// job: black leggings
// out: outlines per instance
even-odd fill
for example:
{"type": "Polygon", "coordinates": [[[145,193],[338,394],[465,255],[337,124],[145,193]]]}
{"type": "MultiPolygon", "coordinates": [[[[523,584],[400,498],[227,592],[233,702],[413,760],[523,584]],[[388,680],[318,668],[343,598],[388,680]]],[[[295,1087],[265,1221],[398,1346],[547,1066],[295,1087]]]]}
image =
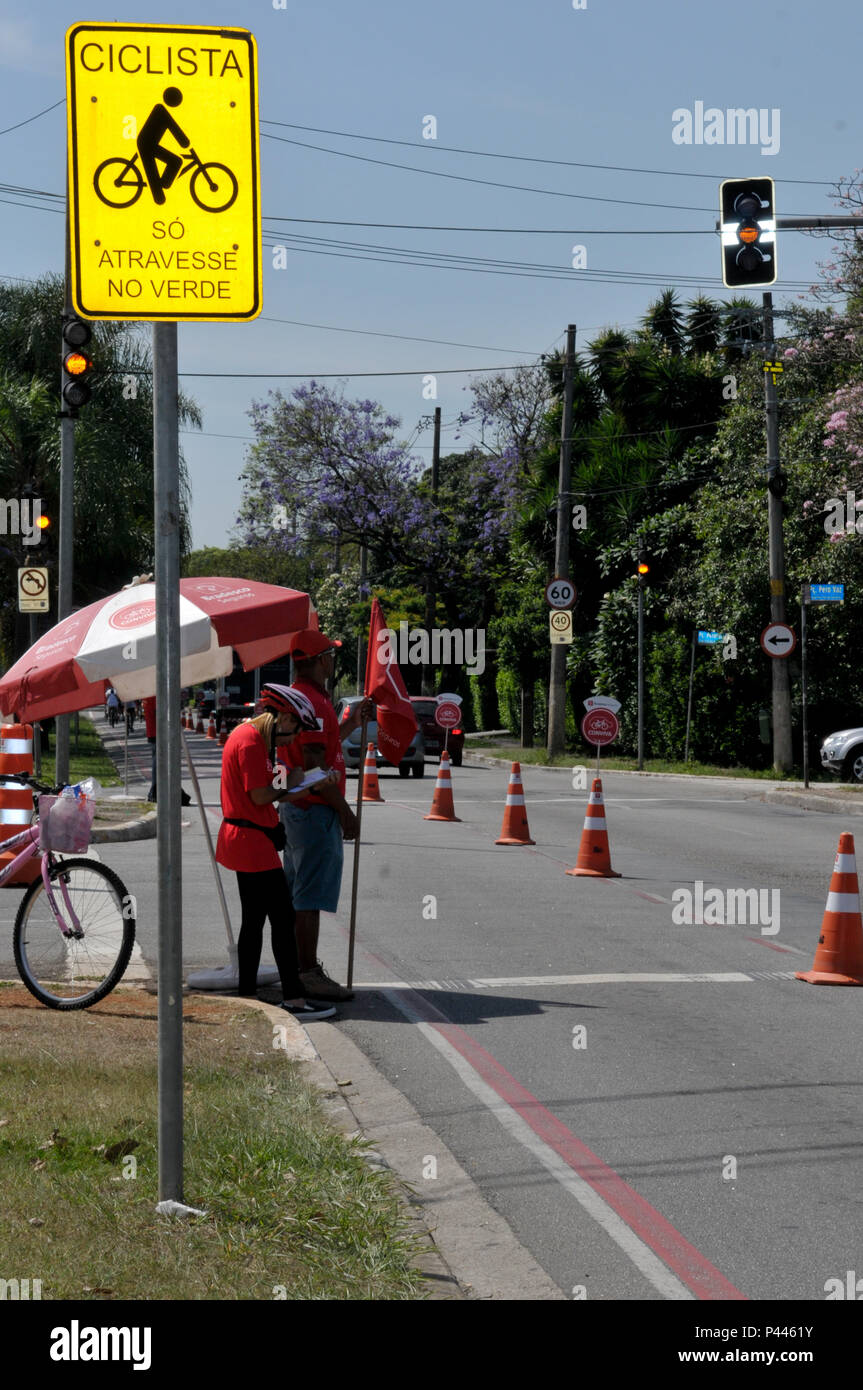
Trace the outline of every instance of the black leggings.
{"type": "Polygon", "coordinates": [[[283,869],[279,867],[262,872],[236,872],[242,908],[242,922],[238,942],[239,994],[255,994],[262,947],[264,920],[269,917],[273,955],[279,972],[284,999],[303,998],[303,989],[298,972],[298,959],[294,929],[295,911],[283,869]]]}

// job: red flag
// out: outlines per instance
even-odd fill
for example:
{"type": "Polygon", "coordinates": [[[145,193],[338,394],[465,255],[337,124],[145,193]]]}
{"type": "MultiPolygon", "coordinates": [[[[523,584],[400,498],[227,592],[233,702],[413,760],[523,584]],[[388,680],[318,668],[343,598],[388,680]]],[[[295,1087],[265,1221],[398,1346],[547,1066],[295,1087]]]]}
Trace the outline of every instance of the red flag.
{"type": "Polygon", "coordinates": [[[377,708],[378,748],[383,757],[395,767],[401,762],[418,728],[417,721],[396,660],[392,640],[379,640],[379,634],[389,630],[378,600],[374,598],[372,607],[368,643],[364,694],[374,700],[377,708]]]}

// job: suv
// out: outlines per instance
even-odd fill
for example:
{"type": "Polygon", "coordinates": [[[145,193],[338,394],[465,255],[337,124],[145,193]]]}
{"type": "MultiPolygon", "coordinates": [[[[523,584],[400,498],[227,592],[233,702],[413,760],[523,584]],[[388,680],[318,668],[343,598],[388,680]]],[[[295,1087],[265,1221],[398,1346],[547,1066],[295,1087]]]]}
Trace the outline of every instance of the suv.
{"type": "MultiPolygon", "coordinates": [[[[438,758],[443,749],[447,731],[439,726],[434,719],[437,702],[434,697],[424,696],[409,697],[418,723],[423,734],[426,752],[438,758]]],[[[449,730],[446,746],[453,766],[462,766],[464,739],[464,731],[460,726],[449,730]]]]}
{"type": "MultiPolygon", "coordinates": [[[[422,729],[418,729],[398,768],[399,776],[406,777],[412,772],[415,777],[424,777],[424,768],[425,746],[422,729]]],[[[347,769],[359,771],[365,764],[366,749],[361,746],[361,728],[356,728],[349,737],[342,742],[342,750],[347,769]]],[[[336,707],[336,714],[340,724],[347,718],[354,707],[362,701],[363,696],[349,696],[340,699],[336,707]]],[[[366,741],[375,743],[377,768],[392,766],[382,755],[377,746],[378,733],[376,721],[372,720],[367,725],[366,741]]]]}
{"type": "Polygon", "coordinates": [[[828,736],[822,743],[820,752],[822,766],[831,772],[842,777],[846,782],[863,783],[863,728],[858,727],[843,730],[828,736]]]}

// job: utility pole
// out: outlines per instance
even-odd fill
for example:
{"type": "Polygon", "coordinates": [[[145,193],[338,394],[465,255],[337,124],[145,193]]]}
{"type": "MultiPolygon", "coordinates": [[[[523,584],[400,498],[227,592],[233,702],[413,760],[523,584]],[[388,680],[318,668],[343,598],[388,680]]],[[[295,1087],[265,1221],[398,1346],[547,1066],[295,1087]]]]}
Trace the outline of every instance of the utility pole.
{"type": "MultiPolygon", "coordinates": [[[[784,545],[782,510],[783,478],[780,471],[778,418],[778,403],[774,374],[769,370],[764,370],[767,449],[768,534],[770,595],[770,615],[773,622],[786,622],[784,545]]],[[[793,763],[790,676],[787,659],[771,658],[772,676],[773,748],[774,769],[778,774],[790,771],[793,763]]],[[[764,324],[763,345],[765,356],[771,363],[775,358],[775,350],[772,293],[764,292],[762,296],[764,324]]]]}
{"type": "Polygon", "coordinates": [[[639,539],[638,546],[637,641],[637,769],[642,772],[644,763],[644,576],[642,572],[642,543],[639,539]]]}
{"type": "MultiPolygon", "coordinates": [[[[564,375],[564,400],[561,433],[555,552],[555,577],[569,579],[570,553],[570,531],[568,511],[570,504],[576,325],[570,324],[567,329],[567,340],[564,375]]],[[[566,657],[568,648],[566,644],[555,643],[551,647],[547,751],[549,756],[561,755],[565,750],[566,657]]]]}
{"type": "MultiPolygon", "coordinates": [[[[436,407],[434,411],[434,429],[432,459],[432,500],[435,505],[437,501],[439,481],[441,419],[441,407],[436,407]]],[[[429,654],[431,650],[431,632],[435,625],[436,599],[435,576],[430,570],[426,577],[425,628],[429,638],[429,654]]],[[[434,692],[435,676],[435,669],[430,661],[423,666],[422,684],[421,689],[423,694],[431,696],[434,692]]]]}
{"type": "MultiPolygon", "coordinates": [[[[60,417],[60,489],[59,493],[57,618],[59,623],[72,612],[74,508],[74,452],[75,442],[74,417],[63,396],[64,377],[61,350],[60,417]]],[[[69,758],[70,724],[69,715],[57,715],[55,723],[55,778],[57,783],[69,782],[69,758]]],[[[69,214],[67,208],[65,242],[65,268],[63,326],[74,314],[71,298],[71,284],[69,214]]]]}

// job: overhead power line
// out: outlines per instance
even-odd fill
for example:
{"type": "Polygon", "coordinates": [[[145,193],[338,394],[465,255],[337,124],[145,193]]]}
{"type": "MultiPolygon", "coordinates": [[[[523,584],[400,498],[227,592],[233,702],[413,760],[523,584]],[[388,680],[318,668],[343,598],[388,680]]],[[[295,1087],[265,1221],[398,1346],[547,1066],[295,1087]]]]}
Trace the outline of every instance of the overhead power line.
{"type": "Polygon", "coordinates": [[[715,213],[715,207],[706,208],[689,205],[678,205],[639,200],[613,198],[517,185],[430,169],[424,169],[316,145],[306,142],[262,132],[263,138],[348,159],[419,174],[425,176],[447,179],[482,186],[501,188],[510,191],[518,191],[582,201],[590,201],[628,206],[649,207],[665,210],[674,210],[715,213]]]}
{"type": "Polygon", "coordinates": [[[4,135],[31,123],[60,106],[65,104],[65,97],[60,100],[38,112],[34,115],[16,124],[6,128],[0,131],[0,136],[4,135]]]}
{"type": "MultiPolygon", "coordinates": [[[[719,174],[594,163],[477,150],[441,145],[436,141],[410,141],[387,137],[365,135],[261,118],[261,124],[294,129],[317,134],[404,146],[411,148],[453,153],[479,157],[612,172],[622,172],[664,176],[708,179],[715,182],[731,176],[719,174]]],[[[776,182],[800,185],[833,187],[832,182],[823,180],[776,179],[776,182]]]]}

